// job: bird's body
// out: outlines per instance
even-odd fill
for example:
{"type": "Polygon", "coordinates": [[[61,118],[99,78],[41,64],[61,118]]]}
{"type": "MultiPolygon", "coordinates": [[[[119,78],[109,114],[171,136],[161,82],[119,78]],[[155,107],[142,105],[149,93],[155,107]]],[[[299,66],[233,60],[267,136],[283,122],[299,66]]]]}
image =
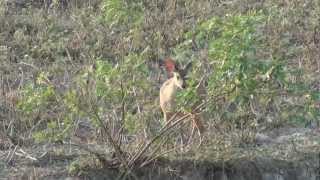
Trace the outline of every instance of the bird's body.
{"type": "MultiPolygon", "coordinates": [[[[173,60],[169,59],[165,60],[165,65],[168,73],[171,77],[165,81],[162,85],[160,89],[160,106],[164,115],[164,119],[166,122],[171,121],[174,115],[176,119],[185,115],[185,113],[179,112],[176,108],[176,96],[178,91],[184,89],[186,86],[186,78],[185,78],[187,70],[191,67],[188,63],[187,67],[181,70],[178,69],[173,60]]],[[[204,127],[200,120],[200,117],[198,113],[196,114],[191,114],[190,118],[192,118],[192,135],[195,128],[196,129],[198,130],[200,137],[204,130],[204,127]]]]}

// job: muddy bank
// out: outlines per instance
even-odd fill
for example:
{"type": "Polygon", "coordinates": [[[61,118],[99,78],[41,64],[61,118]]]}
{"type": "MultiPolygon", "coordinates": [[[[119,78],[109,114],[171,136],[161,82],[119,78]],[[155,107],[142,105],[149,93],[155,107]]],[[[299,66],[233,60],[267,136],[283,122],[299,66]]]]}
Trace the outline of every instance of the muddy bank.
{"type": "MultiPolygon", "coordinates": [[[[136,177],[140,180],[317,180],[320,178],[319,173],[319,156],[315,154],[313,155],[307,155],[305,160],[297,162],[290,162],[282,160],[276,160],[261,158],[256,158],[251,160],[247,159],[240,159],[222,163],[201,162],[189,161],[174,161],[160,160],[156,162],[148,167],[141,169],[139,169],[134,172],[136,177]]],[[[102,170],[96,171],[88,171],[88,174],[81,177],[85,179],[116,179],[120,175],[113,170],[102,170]]],[[[126,179],[135,179],[131,177],[126,179]]]]}
{"type": "MultiPolygon", "coordinates": [[[[135,178],[132,176],[124,179],[155,180],[317,180],[320,178],[319,173],[319,154],[304,154],[305,160],[291,162],[284,160],[278,160],[265,158],[243,159],[232,160],[224,162],[217,162],[186,160],[180,160],[170,161],[166,159],[159,159],[146,167],[134,170],[134,174],[135,178]]],[[[118,179],[121,173],[115,169],[112,169],[104,167],[99,168],[95,166],[87,166],[71,176],[65,168],[76,157],[63,159],[61,158],[53,159],[40,163],[25,164],[23,168],[21,163],[18,168],[20,171],[10,175],[4,176],[4,171],[0,173],[3,178],[7,179],[66,179],[70,180],[91,179],[118,179]]]]}
{"type": "MultiPolygon", "coordinates": [[[[320,148],[319,143],[320,131],[300,128],[286,128],[258,135],[257,145],[245,147],[229,147],[226,152],[214,150],[211,146],[205,146],[195,150],[194,154],[174,154],[160,158],[144,167],[134,169],[132,176],[125,179],[154,180],[258,180],[320,180],[320,148]]],[[[19,149],[2,148],[0,151],[0,179],[66,179],[70,180],[91,179],[118,179],[122,173],[116,169],[99,162],[96,157],[78,146],[72,146],[65,144],[37,144],[39,145],[26,146],[22,148],[26,153],[24,156],[19,149]],[[30,157],[34,157],[38,160],[33,161],[30,157]],[[19,154],[12,154],[16,152],[19,154]]],[[[112,159],[112,155],[108,153],[109,146],[98,144],[94,145],[90,144],[90,148],[105,155],[105,159],[112,159]]]]}

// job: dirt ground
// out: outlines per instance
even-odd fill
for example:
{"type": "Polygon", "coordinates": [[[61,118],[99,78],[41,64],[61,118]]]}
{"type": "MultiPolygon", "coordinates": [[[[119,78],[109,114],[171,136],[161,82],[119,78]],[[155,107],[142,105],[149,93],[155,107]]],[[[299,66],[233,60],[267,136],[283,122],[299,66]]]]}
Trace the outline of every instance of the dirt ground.
{"type": "MultiPolygon", "coordinates": [[[[226,160],[213,161],[209,154],[200,159],[168,158],[164,157],[160,158],[144,168],[134,170],[133,175],[130,179],[162,179],[202,180],[206,179],[217,180],[248,180],[252,179],[271,180],[281,179],[286,180],[318,180],[320,177],[320,168],[319,164],[320,158],[320,132],[318,129],[296,128],[289,128],[285,129],[278,129],[265,133],[261,133],[257,135],[257,145],[251,148],[242,148],[238,147],[233,156],[226,160]]],[[[70,180],[87,179],[115,179],[119,177],[120,172],[115,169],[104,166],[92,155],[85,148],[72,145],[60,144],[39,144],[22,147],[14,146],[8,146],[8,142],[2,137],[1,141],[0,162],[0,179],[66,179],[70,180]]],[[[90,145],[88,147],[104,154],[108,155],[108,147],[101,145],[90,145]]]]}

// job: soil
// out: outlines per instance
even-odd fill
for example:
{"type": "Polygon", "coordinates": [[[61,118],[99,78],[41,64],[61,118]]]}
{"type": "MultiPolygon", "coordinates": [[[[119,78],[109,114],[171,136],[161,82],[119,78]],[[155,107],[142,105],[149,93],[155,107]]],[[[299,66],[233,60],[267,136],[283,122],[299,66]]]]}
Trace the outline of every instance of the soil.
{"type": "MultiPolygon", "coordinates": [[[[171,179],[184,180],[292,180],[316,180],[320,179],[320,168],[319,164],[320,158],[320,131],[316,129],[292,128],[279,129],[266,133],[257,135],[258,145],[253,148],[242,148],[230,158],[223,160],[214,160],[208,155],[200,159],[189,159],[181,157],[174,158],[162,157],[142,168],[135,169],[126,179],[157,180],[167,180],[171,179]]],[[[4,145],[5,142],[2,138],[1,142],[0,161],[0,179],[65,179],[69,180],[92,179],[118,179],[122,173],[115,168],[105,166],[98,162],[96,158],[83,148],[75,146],[59,144],[39,144],[35,146],[15,147],[14,146],[8,147],[4,145]]],[[[98,145],[90,145],[89,147],[97,152],[108,154],[106,146],[98,145]]],[[[113,159],[110,153],[110,159],[113,159]]]]}

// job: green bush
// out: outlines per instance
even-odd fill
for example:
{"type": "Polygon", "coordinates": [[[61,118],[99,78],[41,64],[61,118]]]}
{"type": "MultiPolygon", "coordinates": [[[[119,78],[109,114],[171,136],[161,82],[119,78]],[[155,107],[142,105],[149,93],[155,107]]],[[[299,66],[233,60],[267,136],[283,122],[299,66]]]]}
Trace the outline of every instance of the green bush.
{"type": "MultiPolygon", "coordinates": [[[[210,97],[223,96],[223,101],[213,101],[208,103],[207,108],[208,113],[211,114],[211,118],[218,118],[222,122],[229,122],[230,126],[239,126],[243,129],[252,128],[255,132],[259,125],[271,120],[275,126],[278,122],[284,123],[305,124],[312,120],[316,120],[319,116],[319,112],[314,106],[317,100],[316,98],[311,98],[310,94],[315,94],[311,97],[317,96],[317,92],[310,89],[310,84],[300,81],[291,81],[292,78],[300,76],[304,73],[301,69],[291,68],[289,57],[285,57],[273,52],[266,35],[261,32],[269,26],[268,21],[276,20],[273,14],[261,12],[250,12],[244,15],[230,14],[223,17],[214,17],[202,22],[191,31],[185,34],[186,41],[178,45],[175,51],[178,58],[184,59],[188,57],[194,61],[196,66],[188,84],[193,85],[187,91],[180,93],[179,97],[180,105],[189,112],[193,104],[198,101],[196,92],[194,87],[203,76],[208,80],[207,90],[210,102],[210,97]],[[194,49],[194,43],[200,49],[207,49],[208,54],[208,63],[199,58],[199,54],[194,49]],[[205,63],[209,72],[200,65],[205,63]],[[292,99],[292,102],[288,102],[287,99],[292,99]],[[185,103],[187,99],[188,104],[185,103]]],[[[212,122],[208,118],[207,121],[212,122]]]]}
{"type": "MultiPolygon", "coordinates": [[[[98,136],[103,136],[101,132],[104,126],[112,127],[111,133],[116,134],[120,128],[123,136],[142,141],[158,133],[162,119],[158,98],[159,88],[165,79],[160,74],[158,59],[170,56],[184,65],[192,60],[194,66],[189,74],[188,88],[184,91],[179,92],[178,101],[181,110],[189,112],[202,99],[197,95],[196,87],[203,78],[207,83],[206,90],[208,103],[204,109],[206,115],[203,120],[209,129],[219,126],[226,131],[222,138],[240,130],[245,133],[241,139],[246,140],[246,134],[253,134],[258,130],[277,127],[287,123],[304,126],[319,119],[319,92],[317,88],[319,71],[317,33],[320,4],[316,1],[292,1],[280,2],[272,0],[256,3],[234,2],[220,6],[218,2],[206,1],[153,1],[103,0],[99,9],[87,8],[73,8],[63,13],[57,8],[44,9],[31,7],[21,8],[18,12],[12,11],[2,1],[0,5],[0,37],[1,79],[9,85],[4,90],[12,88],[21,91],[21,100],[17,106],[19,111],[17,124],[21,122],[27,132],[32,132],[37,141],[69,139],[81,119],[89,120],[98,136]]],[[[217,131],[210,131],[206,136],[215,138],[217,131]]]]}

